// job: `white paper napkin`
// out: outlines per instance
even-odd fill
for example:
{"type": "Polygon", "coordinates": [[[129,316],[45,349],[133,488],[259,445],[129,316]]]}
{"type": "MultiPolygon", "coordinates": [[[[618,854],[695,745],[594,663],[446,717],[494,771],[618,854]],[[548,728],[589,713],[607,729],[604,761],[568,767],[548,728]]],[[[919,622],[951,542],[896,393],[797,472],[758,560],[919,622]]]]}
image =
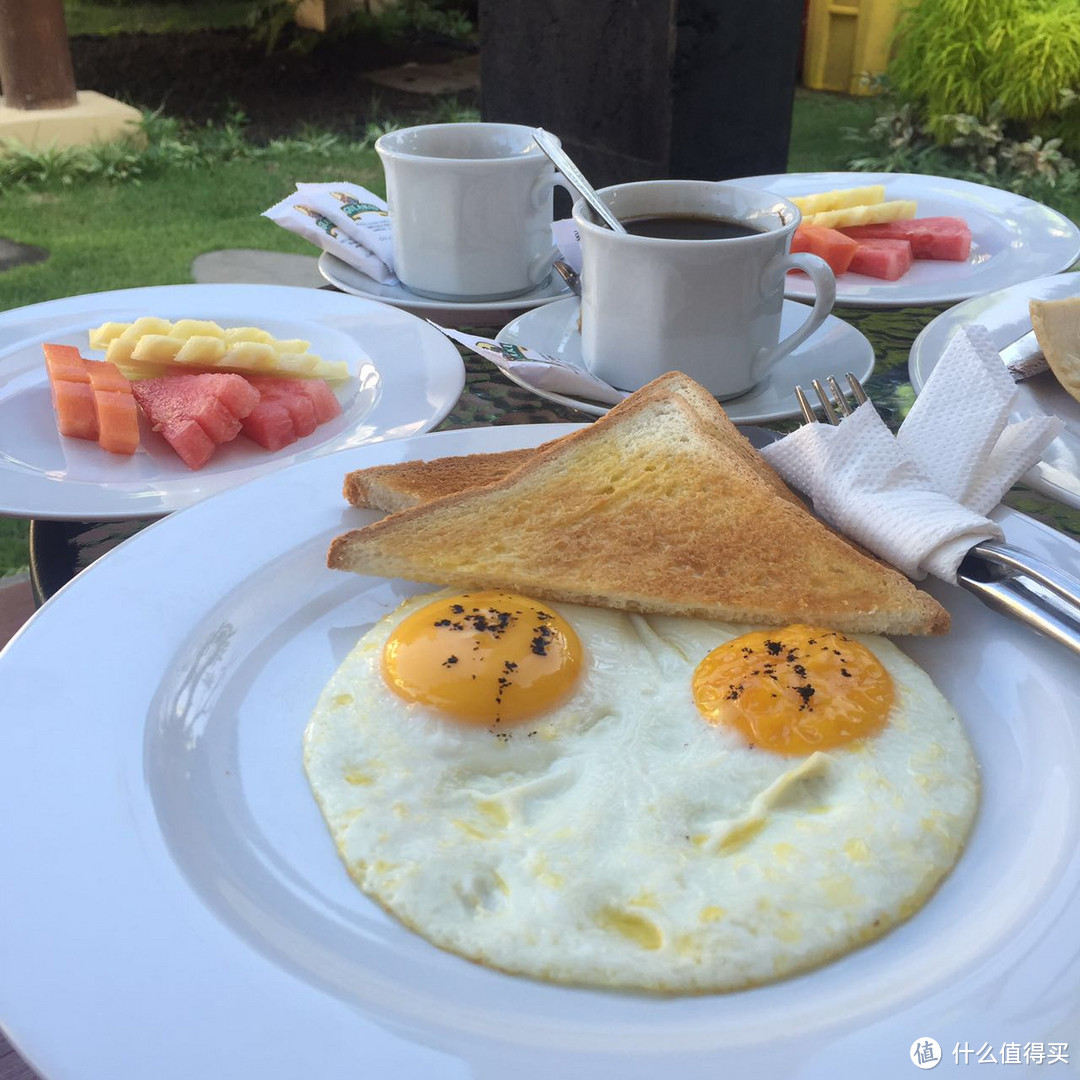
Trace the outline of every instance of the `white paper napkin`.
{"type": "Polygon", "coordinates": [[[262,214],[290,231],[302,236],[382,284],[397,284],[397,278],[394,272],[392,230],[387,203],[368,189],[347,181],[328,183],[297,183],[295,191],[262,214]]]}
{"type": "Polygon", "coordinates": [[[763,450],[765,457],[790,484],[809,495],[818,513],[845,534],[917,580],[930,574],[954,584],[959,563],[974,544],[1002,536],[1000,528],[985,516],[1060,431],[1061,421],[1045,415],[1010,422],[1009,415],[1017,390],[985,328],[970,325],[953,337],[895,438],[868,402],[837,426],[810,423],[763,450]]]}
{"type": "Polygon", "coordinates": [[[526,346],[500,343],[492,337],[478,337],[430,323],[450,338],[466,346],[498,366],[504,372],[512,372],[532,387],[578,399],[584,399],[614,405],[628,396],[626,392],[617,389],[580,368],[561,359],[541,353],[526,346]]]}

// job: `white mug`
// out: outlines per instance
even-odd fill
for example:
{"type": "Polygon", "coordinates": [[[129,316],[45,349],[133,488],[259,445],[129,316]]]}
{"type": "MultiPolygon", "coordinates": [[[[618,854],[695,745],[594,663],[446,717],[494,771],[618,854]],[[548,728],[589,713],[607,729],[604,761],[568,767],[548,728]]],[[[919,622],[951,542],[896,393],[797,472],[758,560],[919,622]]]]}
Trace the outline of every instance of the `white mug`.
{"type": "Polygon", "coordinates": [[[552,244],[553,187],[563,182],[532,136],[532,129],[522,125],[483,123],[453,123],[417,126],[384,134],[374,144],[384,168],[393,235],[394,269],[403,286],[425,297],[454,301],[485,301],[521,295],[543,285],[549,278],[557,251],[552,244]]]}
{"type": "Polygon", "coordinates": [[[603,225],[582,200],[575,204],[573,214],[582,243],[582,356],[588,371],[618,388],[634,391],[670,369],[684,371],[720,399],[742,395],[762,380],[777,361],[791,352],[821,325],[835,301],[835,279],[828,265],[815,255],[789,253],[791,238],[802,217],[797,206],[774,194],[723,182],[666,180],[621,184],[599,192],[621,222],[653,217],[720,219],[752,230],[745,235],[716,239],[673,239],[617,233],[603,225]],[[806,271],[815,285],[815,303],[798,331],[779,341],[785,273],[795,269],[806,271]]]}

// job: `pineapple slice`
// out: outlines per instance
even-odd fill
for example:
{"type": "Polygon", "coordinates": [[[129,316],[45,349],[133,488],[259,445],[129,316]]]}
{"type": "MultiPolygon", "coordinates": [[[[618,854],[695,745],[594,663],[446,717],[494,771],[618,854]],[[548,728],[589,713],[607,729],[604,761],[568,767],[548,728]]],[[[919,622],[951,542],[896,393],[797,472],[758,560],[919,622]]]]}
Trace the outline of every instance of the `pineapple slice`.
{"type": "Polygon", "coordinates": [[[90,345],[92,349],[104,350],[114,338],[119,337],[129,324],[115,322],[107,322],[90,331],[90,345]]]}
{"type": "Polygon", "coordinates": [[[806,218],[815,214],[858,206],[879,204],[885,202],[885,189],[883,184],[845,189],[838,189],[826,192],[804,196],[788,197],[789,201],[795,204],[806,218]]]}
{"type": "Polygon", "coordinates": [[[154,317],[142,317],[129,324],[116,336],[109,341],[105,358],[119,365],[130,361],[132,353],[140,338],[146,335],[168,335],[172,325],[166,320],[154,317]]]}
{"type": "Polygon", "coordinates": [[[173,356],[174,362],[178,364],[216,368],[221,365],[228,351],[223,338],[207,335],[193,335],[183,342],[173,356]]]}
{"type": "Polygon", "coordinates": [[[270,345],[275,340],[269,332],[255,327],[238,327],[225,330],[225,340],[230,346],[247,342],[252,342],[270,345]]]}
{"type": "Polygon", "coordinates": [[[208,320],[182,319],[173,324],[170,336],[186,340],[195,337],[215,338],[224,341],[226,337],[226,331],[216,323],[208,320]]]}
{"type": "Polygon", "coordinates": [[[267,331],[254,327],[224,328],[209,320],[183,319],[173,323],[156,317],[142,317],[129,324],[109,322],[90,331],[91,347],[105,349],[107,357],[129,378],[155,377],[177,370],[208,370],[239,373],[321,378],[330,381],[342,381],[349,378],[348,363],[325,361],[308,351],[311,342],[295,339],[276,339],[267,331]]]}
{"type": "Polygon", "coordinates": [[[894,200],[871,205],[862,205],[817,213],[803,218],[803,224],[839,229],[846,227],[869,224],[876,224],[914,218],[916,214],[916,202],[912,200],[894,200]]]}

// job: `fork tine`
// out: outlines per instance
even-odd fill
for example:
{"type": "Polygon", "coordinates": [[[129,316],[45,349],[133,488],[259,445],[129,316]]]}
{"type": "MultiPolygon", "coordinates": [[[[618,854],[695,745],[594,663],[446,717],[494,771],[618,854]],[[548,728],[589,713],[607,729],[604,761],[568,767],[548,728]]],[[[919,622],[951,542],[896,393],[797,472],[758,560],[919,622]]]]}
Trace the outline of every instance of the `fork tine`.
{"type": "Polygon", "coordinates": [[[805,422],[809,424],[816,423],[817,418],[802,387],[798,385],[795,388],[795,393],[805,422]]]}
{"type": "Polygon", "coordinates": [[[847,372],[846,377],[857,404],[863,404],[869,399],[857,377],[851,372],[847,372]]]}
{"type": "Polygon", "coordinates": [[[840,420],[820,380],[814,379],[812,385],[823,407],[827,421],[830,425],[835,426],[839,425],[840,420]]]}
{"type": "Polygon", "coordinates": [[[838,411],[844,417],[851,415],[852,410],[842,389],[834,376],[829,375],[826,380],[838,411]]]}

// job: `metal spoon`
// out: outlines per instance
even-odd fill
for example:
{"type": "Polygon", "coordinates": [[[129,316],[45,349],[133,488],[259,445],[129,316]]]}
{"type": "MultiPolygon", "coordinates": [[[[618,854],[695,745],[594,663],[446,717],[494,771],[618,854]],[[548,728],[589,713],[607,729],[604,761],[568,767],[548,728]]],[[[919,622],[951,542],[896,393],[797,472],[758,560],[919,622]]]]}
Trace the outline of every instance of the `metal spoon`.
{"type": "Polygon", "coordinates": [[[609,228],[618,233],[626,233],[625,229],[574,163],[551,136],[543,128],[536,128],[533,132],[534,139],[543,151],[556,166],[567,180],[609,228]]]}
{"type": "Polygon", "coordinates": [[[553,268],[563,279],[567,286],[579,297],[582,293],[582,288],[580,276],[568,263],[558,258],[553,264],[553,268]]]}

